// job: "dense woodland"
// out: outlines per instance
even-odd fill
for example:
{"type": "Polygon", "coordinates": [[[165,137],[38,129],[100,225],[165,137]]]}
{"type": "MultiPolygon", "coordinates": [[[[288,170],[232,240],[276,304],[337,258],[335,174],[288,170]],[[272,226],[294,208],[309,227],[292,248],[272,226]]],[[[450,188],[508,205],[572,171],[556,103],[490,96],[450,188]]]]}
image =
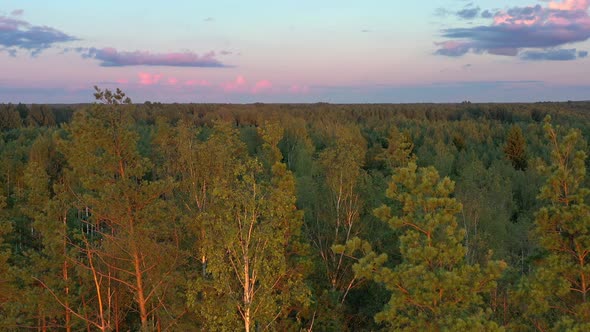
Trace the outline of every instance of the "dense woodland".
{"type": "Polygon", "coordinates": [[[235,105],[132,103],[121,91],[97,90],[95,103],[86,105],[0,105],[0,330],[77,331],[503,331],[590,331],[590,182],[586,177],[590,114],[590,103],[483,104],[333,105],[324,103],[296,105],[269,104],[235,105]]]}

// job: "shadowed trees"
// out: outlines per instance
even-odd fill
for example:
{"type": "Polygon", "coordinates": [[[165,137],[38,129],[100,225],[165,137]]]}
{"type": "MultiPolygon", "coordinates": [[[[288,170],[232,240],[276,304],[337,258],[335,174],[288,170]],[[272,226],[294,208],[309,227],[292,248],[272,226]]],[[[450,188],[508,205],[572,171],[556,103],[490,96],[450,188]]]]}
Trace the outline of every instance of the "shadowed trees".
{"type": "Polygon", "coordinates": [[[522,130],[519,126],[514,125],[510,129],[506,141],[504,148],[504,152],[506,156],[516,170],[526,170],[528,164],[527,160],[526,145],[525,139],[523,135],[522,130]]]}

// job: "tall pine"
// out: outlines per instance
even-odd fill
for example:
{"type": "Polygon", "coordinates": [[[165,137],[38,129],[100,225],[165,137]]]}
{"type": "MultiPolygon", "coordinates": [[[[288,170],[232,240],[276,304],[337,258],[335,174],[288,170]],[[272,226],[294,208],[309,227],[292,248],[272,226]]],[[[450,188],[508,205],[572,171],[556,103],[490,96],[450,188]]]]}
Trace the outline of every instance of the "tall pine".
{"type": "Polygon", "coordinates": [[[542,252],[533,275],[521,284],[520,294],[525,300],[525,318],[540,331],[555,330],[590,331],[590,207],[587,202],[590,190],[583,185],[586,177],[585,152],[581,150],[585,144],[579,130],[572,129],[565,137],[559,137],[558,130],[550,124],[550,118],[546,118],[545,131],[551,150],[551,163],[547,169],[549,176],[539,195],[539,199],[544,200],[546,204],[536,215],[535,233],[539,240],[542,252]]]}
{"type": "Polygon", "coordinates": [[[95,97],[99,102],[86,111],[78,112],[66,130],[69,140],[62,142],[62,150],[73,173],[81,182],[73,189],[78,201],[78,206],[87,216],[85,233],[80,241],[80,262],[91,275],[95,292],[97,317],[93,325],[103,330],[124,328],[125,323],[147,330],[170,327],[182,313],[171,310],[169,292],[176,276],[175,269],[181,264],[182,256],[178,249],[180,238],[175,207],[170,197],[175,184],[169,179],[154,178],[151,172],[154,168],[150,160],[139,152],[140,136],[134,125],[133,106],[120,90],[114,92],[97,90],[95,97]]]}
{"type": "Polygon", "coordinates": [[[9,325],[6,305],[15,300],[17,294],[16,294],[10,269],[9,260],[11,253],[5,242],[4,237],[8,235],[12,232],[12,228],[9,222],[4,217],[4,210],[6,207],[6,198],[4,195],[2,188],[0,188],[0,328],[5,328],[9,325]]]}
{"type": "Polygon", "coordinates": [[[517,170],[526,170],[528,163],[527,159],[526,146],[526,142],[522,130],[519,126],[514,125],[510,129],[506,141],[504,148],[504,152],[508,160],[512,163],[513,167],[517,170]]]}
{"type": "Polygon", "coordinates": [[[400,215],[393,215],[391,206],[383,206],[374,212],[400,234],[401,263],[393,268],[385,266],[388,256],[371,251],[368,244],[356,239],[350,242],[347,246],[350,251],[361,249],[368,252],[355,266],[355,271],[358,277],[370,279],[382,284],[392,292],[391,298],[380,313],[375,316],[376,321],[384,324],[395,330],[406,331],[476,331],[492,331],[499,330],[497,324],[489,320],[490,310],[485,306],[484,295],[496,286],[496,281],[505,265],[503,262],[490,262],[484,266],[466,264],[466,249],[463,243],[465,232],[458,225],[455,215],[461,211],[461,205],[452,196],[455,184],[448,178],[441,179],[434,168],[417,168],[416,163],[410,162],[407,167],[398,168],[393,176],[387,191],[387,196],[401,206],[400,215]]]}

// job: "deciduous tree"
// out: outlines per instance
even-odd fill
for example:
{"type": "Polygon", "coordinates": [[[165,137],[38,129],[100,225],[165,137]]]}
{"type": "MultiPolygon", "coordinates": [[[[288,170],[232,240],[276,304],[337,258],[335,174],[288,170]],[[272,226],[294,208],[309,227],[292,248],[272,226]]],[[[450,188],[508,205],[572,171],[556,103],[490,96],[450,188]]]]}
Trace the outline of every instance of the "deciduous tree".
{"type": "Polygon", "coordinates": [[[294,180],[292,175],[280,161],[280,152],[276,146],[283,132],[274,126],[267,126],[261,131],[268,164],[272,165],[270,169],[264,168],[266,163],[245,154],[237,157],[242,163],[234,163],[229,176],[212,183],[212,207],[200,215],[208,233],[206,240],[209,251],[207,268],[212,278],[195,284],[192,303],[195,308],[200,310],[205,319],[205,329],[220,330],[242,329],[246,331],[274,329],[290,315],[297,315],[297,308],[302,308],[307,302],[307,289],[303,283],[304,273],[300,264],[301,255],[300,232],[302,215],[295,207],[294,180]]]}

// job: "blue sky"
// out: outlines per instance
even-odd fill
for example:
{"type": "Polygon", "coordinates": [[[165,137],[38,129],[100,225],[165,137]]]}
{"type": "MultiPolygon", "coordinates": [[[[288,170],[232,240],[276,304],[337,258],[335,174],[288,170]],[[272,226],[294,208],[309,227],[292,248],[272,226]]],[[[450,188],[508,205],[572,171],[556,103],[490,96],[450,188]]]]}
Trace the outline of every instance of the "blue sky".
{"type": "Polygon", "coordinates": [[[391,102],[530,101],[590,99],[590,72],[588,64],[590,21],[588,0],[540,1],[531,0],[497,1],[432,0],[426,1],[331,1],[154,1],[80,1],[0,0],[0,102],[86,102],[92,99],[92,85],[110,88],[121,87],[134,101],[191,102],[391,102]]]}

